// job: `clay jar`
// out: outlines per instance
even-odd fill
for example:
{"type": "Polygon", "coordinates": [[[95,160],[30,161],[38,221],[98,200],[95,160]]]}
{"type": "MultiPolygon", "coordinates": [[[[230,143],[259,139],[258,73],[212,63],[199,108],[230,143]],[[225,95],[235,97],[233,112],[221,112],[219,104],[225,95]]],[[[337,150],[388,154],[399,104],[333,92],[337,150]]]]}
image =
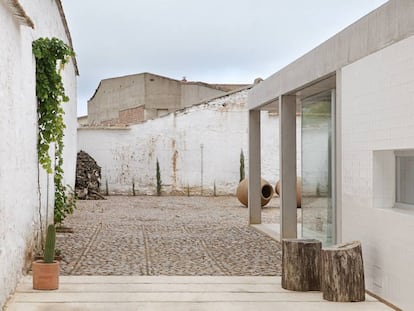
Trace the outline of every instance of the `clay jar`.
{"type": "MultiPolygon", "coordinates": [[[[298,176],[297,179],[296,189],[296,193],[297,207],[301,207],[301,177],[298,176]]],[[[280,179],[276,184],[275,186],[275,190],[276,194],[280,196],[280,179]]]]}
{"type": "MultiPolygon", "coordinates": [[[[269,203],[269,202],[273,196],[273,189],[271,185],[265,180],[261,178],[261,206],[264,206],[269,203]]],[[[239,183],[236,194],[237,197],[240,202],[241,203],[246,206],[248,205],[248,178],[245,178],[239,183]]]]}

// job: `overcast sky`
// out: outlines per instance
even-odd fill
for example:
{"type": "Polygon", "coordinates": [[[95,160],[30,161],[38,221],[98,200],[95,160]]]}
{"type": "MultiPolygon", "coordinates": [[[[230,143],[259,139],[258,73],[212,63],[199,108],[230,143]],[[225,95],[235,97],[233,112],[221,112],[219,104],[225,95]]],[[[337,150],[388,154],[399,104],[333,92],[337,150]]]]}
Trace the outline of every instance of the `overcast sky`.
{"type": "Polygon", "coordinates": [[[79,67],[80,73],[78,80],[78,115],[85,115],[87,111],[87,101],[93,94],[101,79],[137,73],[149,72],[181,80],[184,75],[190,81],[200,81],[214,83],[252,83],[256,77],[266,78],[372,10],[383,4],[385,0],[203,0],[62,0],[71,33],[79,67]]]}

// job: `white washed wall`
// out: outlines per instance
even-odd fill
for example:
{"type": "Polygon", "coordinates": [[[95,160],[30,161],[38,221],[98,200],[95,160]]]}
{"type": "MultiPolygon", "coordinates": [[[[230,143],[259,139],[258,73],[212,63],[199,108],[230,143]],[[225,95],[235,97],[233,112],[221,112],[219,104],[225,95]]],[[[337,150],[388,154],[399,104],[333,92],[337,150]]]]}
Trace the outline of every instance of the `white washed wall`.
{"type": "MultiPolygon", "coordinates": [[[[69,102],[62,104],[65,111],[64,121],[66,126],[64,141],[64,163],[63,167],[65,172],[64,177],[64,183],[69,185],[74,189],[76,164],[77,126],[77,83],[74,65],[71,60],[66,66],[62,74],[66,94],[70,98],[69,102]]],[[[68,44],[68,39],[66,36],[65,29],[59,14],[55,0],[48,1],[38,0],[19,0],[24,8],[35,24],[35,30],[29,33],[28,43],[31,51],[31,42],[41,37],[55,37],[59,38],[68,44]]],[[[34,61],[29,62],[34,66],[34,61]]]]}
{"type": "Polygon", "coordinates": [[[23,52],[30,49],[30,44],[23,39],[26,35],[26,31],[21,29],[14,21],[2,2],[0,2],[0,40],[2,44],[0,50],[0,139],[1,143],[0,150],[0,289],[0,306],[3,305],[9,293],[14,287],[20,275],[25,262],[26,250],[32,246],[32,238],[34,218],[34,213],[38,205],[37,184],[36,129],[36,102],[27,86],[33,86],[34,75],[31,54],[23,52]]]}
{"type": "MultiPolygon", "coordinates": [[[[110,194],[131,194],[133,180],[137,194],[156,194],[156,159],[159,159],[164,194],[187,194],[188,189],[193,194],[201,194],[201,182],[203,194],[213,194],[215,183],[217,195],[234,194],[239,181],[240,152],[242,148],[245,156],[245,171],[248,171],[247,133],[248,129],[246,105],[247,90],[222,97],[205,104],[194,106],[161,118],[134,125],[127,129],[110,129],[78,128],[78,149],[88,152],[102,168],[102,192],[107,181],[110,194]],[[203,179],[201,174],[203,169],[203,179]]],[[[279,165],[278,134],[278,116],[262,111],[262,176],[274,185],[278,179],[279,165]]]]}
{"type": "MultiPolygon", "coordinates": [[[[0,117],[0,254],[0,309],[8,296],[14,289],[21,274],[26,271],[31,261],[32,252],[37,240],[40,229],[39,224],[39,202],[37,152],[37,119],[35,89],[35,64],[31,45],[33,40],[41,36],[56,36],[67,40],[55,1],[21,1],[24,8],[35,24],[35,30],[19,25],[12,16],[4,2],[0,1],[0,117]]],[[[67,158],[65,168],[68,174],[67,182],[74,183],[74,176],[76,144],[76,83],[74,70],[71,64],[65,72],[65,82],[70,95],[74,100],[67,106],[68,110],[67,119],[68,125],[66,142],[67,150],[65,157],[72,155],[72,159],[67,158]]],[[[51,217],[53,210],[53,187],[47,192],[44,186],[42,194],[42,206],[40,211],[43,215],[43,226],[46,218],[46,192],[51,193],[49,213],[51,217]]],[[[45,174],[41,174],[40,182],[43,186],[47,185],[45,174]]]]}
{"type": "Polygon", "coordinates": [[[367,289],[405,310],[414,310],[414,298],[412,294],[414,287],[414,270],[413,266],[414,250],[414,210],[404,211],[393,208],[389,198],[381,197],[377,188],[387,184],[394,192],[392,177],[387,177],[387,170],[391,176],[395,169],[390,169],[388,163],[374,173],[374,167],[378,166],[377,162],[383,163],[384,150],[414,149],[414,37],[410,37],[342,69],[342,164],[342,218],[343,240],[362,240],[367,289]]]}

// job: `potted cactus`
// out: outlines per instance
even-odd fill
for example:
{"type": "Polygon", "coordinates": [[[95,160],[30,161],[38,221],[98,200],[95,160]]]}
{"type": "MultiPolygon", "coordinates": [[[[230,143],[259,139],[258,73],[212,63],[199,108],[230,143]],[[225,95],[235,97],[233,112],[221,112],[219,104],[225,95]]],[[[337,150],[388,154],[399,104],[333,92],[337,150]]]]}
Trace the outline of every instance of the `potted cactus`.
{"type": "Polygon", "coordinates": [[[47,229],[46,240],[43,260],[37,260],[32,263],[33,281],[33,288],[41,290],[49,290],[58,289],[59,285],[59,261],[54,260],[55,252],[55,248],[56,232],[55,227],[52,223],[47,229]]]}

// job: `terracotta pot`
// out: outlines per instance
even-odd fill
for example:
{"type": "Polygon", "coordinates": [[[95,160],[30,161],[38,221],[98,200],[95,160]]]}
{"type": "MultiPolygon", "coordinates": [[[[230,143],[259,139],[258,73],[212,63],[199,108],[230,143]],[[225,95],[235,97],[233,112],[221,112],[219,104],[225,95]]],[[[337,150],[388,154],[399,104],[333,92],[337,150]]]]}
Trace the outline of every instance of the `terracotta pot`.
{"type": "MultiPolygon", "coordinates": [[[[45,256],[39,255],[34,255],[33,259],[35,260],[33,261],[39,261],[37,260],[43,261],[44,257],[45,256]]],[[[59,261],[59,262],[63,260],[63,255],[55,255],[54,258],[55,261],[59,261]]]]}
{"type": "Polygon", "coordinates": [[[46,263],[42,260],[37,260],[32,263],[33,281],[33,288],[40,290],[51,290],[58,289],[59,285],[59,262],[55,261],[52,263],[46,263]]]}
{"type": "MultiPolygon", "coordinates": [[[[296,193],[297,207],[301,207],[301,177],[298,176],[297,179],[297,183],[296,188],[297,186],[296,193]]],[[[281,180],[277,181],[277,182],[275,186],[275,190],[276,194],[280,196],[280,181],[281,180]]]]}
{"type": "MultiPolygon", "coordinates": [[[[271,185],[265,180],[261,178],[261,206],[264,206],[269,203],[269,202],[273,196],[273,189],[271,185]]],[[[238,187],[237,190],[236,195],[238,199],[243,205],[247,206],[248,204],[248,179],[246,178],[240,182],[238,187]]]]}

